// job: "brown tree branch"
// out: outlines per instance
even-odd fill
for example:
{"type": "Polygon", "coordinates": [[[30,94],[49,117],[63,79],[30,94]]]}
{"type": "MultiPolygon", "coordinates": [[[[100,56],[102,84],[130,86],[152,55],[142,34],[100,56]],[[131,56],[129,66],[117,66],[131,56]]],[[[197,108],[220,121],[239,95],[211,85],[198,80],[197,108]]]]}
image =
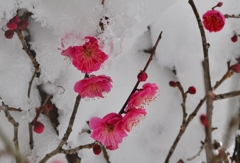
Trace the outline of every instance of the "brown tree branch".
{"type": "MultiPolygon", "coordinates": [[[[212,91],[211,80],[210,76],[209,63],[208,51],[209,45],[207,42],[205,33],[203,25],[197,9],[193,0],[189,0],[188,2],[192,8],[197,21],[201,36],[202,41],[202,45],[204,57],[203,65],[204,69],[204,79],[206,95],[209,91],[212,91]]],[[[206,127],[206,134],[207,144],[208,144],[205,149],[207,162],[209,162],[212,160],[213,154],[211,148],[211,140],[209,140],[211,137],[212,132],[209,130],[211,130],[211,126],[209,127],[210,126],[206,127]]],[[[208,121],[211,125],[212,118],[213,100],[210,100],[210,98],[207,98],[207,105],[208,121]]]]}
{"type": "MultiPolygon", "coordinates": [[[[151,52],[151,54],[143,70],[141,71],[146,72],[147,69],[149,65],[153,59],[153,55],[154,55],[159,42],[160,42],[160,41],[162,37],[162,33],[164,32],[160,32],[160,33],[156,42],[151,52]]],[[[128,101],[132,94],[136,91],[138,86],[140,82],[141,81],[137,81],[132,91],[125,102],[123,106],[119,112],[119,114],[120,114],[124,113],[124,109],[126,108],[128,101]]]]}
{"type": "Polygon", "coordinates": [[[107,163],[111,163],[109,159],[109,156],[105,146],[102,146],[103,154],[105,159],[107,163]]]}
{"type": "Polygon", "coordinates": [[[37,112],[34,119],[30,122],[29,121],[28,127],[29,125],[29,141],[30,149],[33,149],[34,147],[33,134],[33,130],[32,128],[35,122],[36,122],[44,108],[48,101],[53,97],[52,95],[48,95],[46,99],[45,100],[42,105],[37,112]]]}
{"type": "Polygon", "coordinates": [[[240,95],[240,90],[236,90],[238,91],[234,91],[226,93],[215,95],[214,101],[225,99],[235,97],[240,95]]]}
{"type": "Polygon", "coordinates": [[[69,136],[72,131],[72,128],[75,118],[78,108],[81,98],[82,97],[78,95],[76,98],[76,99],[73,111],[71,116],[69,122],[68,126],[63,138],[62,138],[60,143],[56,149],[51,152],[47,154],[46,155],[39,163],[44,163],[50,158],[58,153],[60,153],[62,149],[62,147],[67,141],[69,136]]]}
{"type": "MultiPolygon", "coordinates": [[[[17,29],[15,29],[15,33],[16,32],[19,39],[22,44],[23,48],[22,48],[27,54],[31,60],[33,65],[35,69],[32,77],[29,83],[28,92],[28,97],[30,97],[31,88],[33,80],[36,74],[38,76],[40,75],[39,68],[39,64],[36,59],[34,54],[32,52],[28,46],[28,42],[25,41],[27,40],[25,40],[21,30],[17,29]]],[[[30,15],[27,13],[26,13],[25,15],[30,15]]],[[[30,16],[26,17],[28,18],[30,16]]]]}
{"type": "Polygon", "coordinates": [[[33,126],[31,122],[28,123],[29,131],[29,144],[31,151],[34,147],[33,134],[33,129],[32,128],[33,126]]]}
{"type": "Polygon", "coordinates": [[[240,18],[240,14],[236,15],[232,14],[233,15],[225,14],[224,17],[227,18],[240,18]]]}
{"type": "Polygon", "coordinates": [[[12,117],[8,111],[8,106],[3,103],[3,108],[5,115],[9,122],[13,125],[14,129],[14,136],[13,141],[15,148],[15,155],[16,161],[17,163],[21,163],[22,161],[22,159],[20,155],[19,145],[18,138],[18,129],[19,123],[15,121],[13,117],[12,117]]]}
{"type": "MultiPolygon", "coordinates": [[[[72,131],[72,129],[75,119],[78,109],[81,99],[81,97],[79,94],[76,98],[73,110],[71,116],[69,120],[69,123],[66,131],[57,148],[51,152],[47,154],[46,155],[39,163],[45,163],[48,159],[57,154],[61,152],[63,145],[66,144],[67,141],[72,131]]],[[[86,78],[90,76],[86,73],[84,78],[86,78]]]]}
{"type": "Polygon", "coordinates": [[[207,145],[205,141],[204,143],[201,147],[197,154],[192,157],[188,158],[187,161],[191,161],[197,157],[200,156],[201,152],[204,150],[207,145]]]}
{"type": "Polygon", "coordinates": [[[44,108],[47,103],[53,96],[52,95],[48,95],[44,102],[37,112],[36,116],[35,117],[32,121],[33,122],[31,122],[33,126],[35,122],[36,122],[44,108]]]}
{"type": "Polygon", "coordinates": [[[22,111],[19,107],[18,109],[16,108],[10,107],[9,106],[8,111],[13,111],[22,112],[22,111]]]}
{"type": "Polygon", "coordinates": [[[35,68],[35,70],[29,83],[28,92],[28,97],[30,97],[31,88],[32,84],[33,81],[35,76],[39,73],[39,67],[37,68],[35,68]]]}
{"type": "MultiPolygon", "coordinates": [[[[168,163],[176,147],[180,140],[186,129],[190,123],[194,118],[197,114],[201,107],[203,105],[207,98],[205,94],[205,97],[201,99],[199,103],[196,107],[194,111],[189,115],[185,124],[181,126],[181,128],[171,147],[165,160],[165,163],[168,163]]],[[[220,80],[216,82],[215,87],[214,85],[213,90],[215,90],[227,79],[231,77],[233,73],[230,69],[228,65],[228,69],[227,71],[220,80]]]]}
{"type": "Polygon", "coordinates": [[[75,148],[66,150],[67,149],[60,149],[59,153],[69,154],[73,154],[76,153],[80,150],[88,148],[86,149],[90,149],[94,146],[95,142],[93,143],[79,146],[75,148]]]}
{"type": "Polygon", "coordinates": [[[207,107],[206,109],[208,121],[208,125],[206,126],[205,127],[205,134],[206,144],[207,144],[205,148],[207,150],[205,150],[207,158],[207,162],[211,161],[213,157],[212,140],[212,121],[213,105],[213,99],[212,94],[213,94],[210,90],[207,94],[207,107]]]}
{"type": "Polygon", "coordinates": [[[180,90],[182,97],[182,102],[181,106],[183,111],[183,115],[182,124],[183,126],[186,122],[187,115],[186,108],[186,103],[187,93],[189,92],[184,92],[184,90],[180,82],[177,82],[178,89],[180,90]]]}

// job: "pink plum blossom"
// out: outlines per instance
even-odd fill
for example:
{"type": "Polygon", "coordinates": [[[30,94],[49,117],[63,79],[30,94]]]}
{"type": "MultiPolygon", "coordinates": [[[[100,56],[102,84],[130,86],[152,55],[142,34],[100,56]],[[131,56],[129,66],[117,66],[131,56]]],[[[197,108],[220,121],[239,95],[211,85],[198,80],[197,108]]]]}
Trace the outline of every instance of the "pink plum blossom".
{"type": "Polygon", "coordinates": [[[208,11],[202,16],[203,20],[204,27],[210,32],[217,32],[219,31],[224,27],[225,23],[225,19],[224,15],[220,12],[216,10],[210,10],[208,11]]]}
{"type": "Polygon", "coordinates": [[[83,98],[87,97],[92,98],[99,97],[103,98],[104,97],[103,94],[106,93],[110,92],[112,86],[111,84],[112,80],[109,76],[101,75],[96,76],[94,75],[90,75],[90,77],[88,78],[83,79],[77,82],[74,87],[74,91],[76,92],[83,98]]]}
{"type": "Polygon", "coordinates": [[[158,88],[156,84],[152,83],[147,83],[143,85],[142,89],[138,90],[137,92],[133,93],[129,99],[128,103],[128,107],[142,107],[144,105],[148,104],[155,99],[157,91],[158,91],[158,88]]]}
{"type": "MultiPolygon", "coordinates": [[[[70,46],[66,49],[61,52],[62,55],[71,58],[73,65],[83,73],[91,73],[91,72],[99,70],[101,65],[108,57],[103,51],[101,51],[96,38],[89,36],[88,36],[84,38],[88,41],[81,46],[70,46]]],[[[64,44],[62,42],[62,47],[58,49],[64,48],[64,44]]]]}
{"type": "Polygon", "coordinates": [[[122,117],[120,114],[114,113],[110,113],[105,116],[102,119],[98,117],[94,117],[90,119],[89,124],[90,128],[93,130],[91,134],[91,137],[96,140],[100,142],[109,149],[112,150],[114,150],[118,148],[118,144],[121,143],[123,138],[127,136],[126,132],[125,131],[121,129],[121,125],[122,117]]]}
{"type": "Polygon", "coordinates": [[[127,130],[125,131],[130,132],[133,126],[136,126],[141,120],[145,118],[146,114],[147,114],[145,109],[139,108],[140,109],[135,108],[131,108],[129,109],[128,109],[125,116],[123,117],[122,122],[122,129],[127,130]]]}
{"type": "Polygon", "coordinates": [[[99,70],[101,65],[108,57],[104,52],[99,49],[99,47],[97,39],[89,36],[84,38],[89,40],[82,46],[76,46],[75,49],[76,50],[73,57],[72,61],[73,65],[83,73],[91,73],[91,72],[99,70]]]}
{"type": "Polygon", "coordinates": [[[72,47],[71,45],[70,47],[66,48],[68,49],[62,50],[61,54],[64,56],[68,57],[72,59],[73,58],[76,51],[76,46],[72,47]]]}

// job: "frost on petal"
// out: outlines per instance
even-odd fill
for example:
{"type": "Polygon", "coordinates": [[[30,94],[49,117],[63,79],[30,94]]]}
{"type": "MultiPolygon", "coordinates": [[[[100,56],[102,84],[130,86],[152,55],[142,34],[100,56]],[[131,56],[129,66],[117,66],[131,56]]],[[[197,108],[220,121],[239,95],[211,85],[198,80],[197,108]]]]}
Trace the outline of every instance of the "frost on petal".
{"type": "Polygon", "coordinates": [[[122,129],[127,130],[125,131],[130,132],[133,126],[135,126],[140,123],[141,120],[145,118],[146,114],[147,114],[145,109],[139,108],[141,109],[131,108],[128,111],[127,109],[126,115],[123,117],[122,122],[122,129]]]}
{"type": "Polygon", "coordinates": [[[93,130],[97,129],[100,125],[101,121],[101,118],[97,117],[94,117],[90,119],[89,123],[89,127],[93,130]]]}
{"type": "Polygon", "coordinates": [[[106,93],[110,92],[112,86],[111,81],[112,83],[112,79],[110,77],[103,75],[96,76],[92,75],[88,78],[86,78],[77,82],[74,86],[74,91],[78,93],[83,98],[87,97],[90,98],[101,97],[101,98],[105,97],[103,95],[106,93]]]}
{"type": "Polygon", "coordinates": [[[216,32],[221,31],[225,24],[225,19],[224,15],[220,12],[216,10],[211,10],[207,11],[203,16],[202,15],[204,27],[210,32],[216,32]]]}

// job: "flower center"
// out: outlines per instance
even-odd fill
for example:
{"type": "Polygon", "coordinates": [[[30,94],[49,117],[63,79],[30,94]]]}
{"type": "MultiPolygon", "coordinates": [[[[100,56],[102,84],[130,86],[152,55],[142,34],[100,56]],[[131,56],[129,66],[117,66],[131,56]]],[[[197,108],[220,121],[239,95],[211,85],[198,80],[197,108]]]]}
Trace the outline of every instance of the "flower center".
{"type": "Polygon", "coordinates": [[[108,123],[107,123],[105,127],[105,128],[108,132],[112,132],[114,130],[114,126],[108,123]]]}
{"type": "Polygon", "coordinates": [[[88,48],[84,45],[83,47],[84,51],[83,52],[84,56],[89,57],[93,56],[92,55],[92,50],[88,48]]]}
{"type": "Polygon", "coordinates": [[[214,15],[211,16],[207,18],[207,22],[208,22],[210,26],[215,27],[217,27],[222,26],[223,22],[219,19],[220,18],[214,15]]]}

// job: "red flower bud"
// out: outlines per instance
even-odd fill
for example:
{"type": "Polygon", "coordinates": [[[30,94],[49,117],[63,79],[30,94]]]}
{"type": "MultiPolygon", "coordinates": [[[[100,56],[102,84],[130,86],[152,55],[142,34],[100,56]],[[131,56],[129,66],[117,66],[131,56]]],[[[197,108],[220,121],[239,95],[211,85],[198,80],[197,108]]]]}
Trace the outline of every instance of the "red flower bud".
{"type": "Polygon", "coordinates": [[[18,23],[20,22],[20,19],[17,15],[10,20],[14,20],[17,24],[18,23]]]}
{"type": "Polygon", "coordinates": [[[53,106],[52,104],[46,104],[45,107],[46,110],[48,111],[52,110],[53,106]]]}
{"type": "Polygon", "coordinates": [[[148,77],[147,73],[143,71],[139,71],[141,72],[137,75],[138,80],[141,82],[147,81],[146,80],[148,77]]]}
{"type": "Polygon", "coordinates": [[[28,25],[28,21],[27,20],[23,20],[19,22],[18,25],[18,29],[22,30],[26,29],[28,25]]]}
{"type": "Polygon", "coordinates": [[[238,63],[236,64],[235,64],[231,66],[231,70],[236,73],[240,73],[240,64],[238,63]]]}
{"type": "Polygon", "coordinates": [[[14,20],[10,20],[7,24],[7,27],[11,30],[15,30],[16,29],[18,25],[17,24],[14,20]]]}
{"type": "Polygon", "coordinates": [[[14,31],[12,30],[9,30],[5,31],[5,32],[4,36],[5,34],[5,38],[10,39],[13,37],[14,33],[14,31]]]}
{"type": "Polygon", "coordinates": [[[200,121],[202,125],[206,127],[207,125],[208,127],[208,119],[206,115],[204,114],[203,113],[200,117],[200,121]]]}
{"type": "Polygon", "coordinates": [[[178,86],[177,82],[173,81],[170,81],[169,84],[171,87],[177,87],[178,86]]]}
{"type": "Polygon", "coordinates": [[[223,5],[223,2],[217,2],[219,3],[215,6],[220,7],[223,5]]]}
{"type": "Polygon", "coordinates": [[[192,86],[188,88],[188,93],[193,94],[197,93],[196,92],[196,88],[193,86],[192,86]]]}
{"type": "Polygon", "coordinates": [[[44,130],[44,126],[41,122],[37,121],[34,123],[34,132],[38,134],[41,134],[44,130]]]}
{"type": "Polygon", "coordinates": [[[100,145],[98,144],[94,144],[93,148],[93,152],[95,155],[99,155],[101,153],[101,149],[102,150],[100,145]]]}
{"type": "Polygon", "coordinates": [[[233,42],[237,42],[238,38],[237,34],[234,34],[231,38],[232,43],[233,42]]]}

